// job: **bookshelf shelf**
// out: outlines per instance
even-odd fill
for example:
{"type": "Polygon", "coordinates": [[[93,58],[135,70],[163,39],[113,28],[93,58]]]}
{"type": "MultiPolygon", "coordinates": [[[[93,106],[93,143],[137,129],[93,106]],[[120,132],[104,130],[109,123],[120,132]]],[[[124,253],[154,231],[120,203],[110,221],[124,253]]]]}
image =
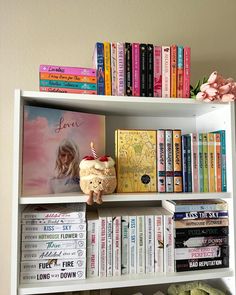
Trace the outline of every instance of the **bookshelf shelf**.
{"type": "Polygon", "coordinates": [[[236,182],[235,114],[235,103],[204,103],[191,99],[185,99],[130,97],[86,95],[27,91],[15,90],[14,136],[13,184],[12,217],[12,246],[11,295],[41,294],[99,289],[118,288],[153,285],[198,280],[207,280],[216,279],[232,294],[236,295],[235,264],[236,266],[235,251],[236,217],[235,210],[236,182]],[[20,223],[21,213],[26,204],[48,204],[85,202],[87,196],[80,194],[71,194],[22,196],[22,158],[23,110],[25,105],[30,105],[59,108],[65,108],[72,110],[81,111],[106,115],[106,153],[114,157],[115,146],[114,141],[114,130],[119,129],[181,129],[183,134],[194,132],[209,132],[222,129],[226,130],[227,192],[213,193],[131,193],[121,194],[117,193],[104,196],[104,207],[107,203],[111,206],[132,206],[150,203],[158,205],[164,200],[213,199],[221,198],[227,200],[229,207],[229,234],[230,268],[199,271],[193,271],[178,273],[143,275],[133,275],[116,277],[89,279],[77,281],[43,282],[31,284],[19,284],[21,246],[20,241],[21,232],[20,223]]]}

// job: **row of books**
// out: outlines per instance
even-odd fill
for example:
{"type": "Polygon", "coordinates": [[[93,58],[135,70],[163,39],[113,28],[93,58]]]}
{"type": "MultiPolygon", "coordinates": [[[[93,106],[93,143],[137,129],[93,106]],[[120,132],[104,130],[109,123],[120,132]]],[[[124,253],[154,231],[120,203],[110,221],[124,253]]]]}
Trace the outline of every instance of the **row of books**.
{"type": "Polygon", "coordinates": [[[40,205],[28,205],[22,213],[22,223],[21,228],[22,232],[21,239],[21,264],[20,279],[21,283],[42,282],[63,280],[76,279],[85,279],[86,275],[86,208],[85,204],[68,204],[60,206],[40,205]]]}
{"type": "Polygon", "coordinates": [[[170,46],[158,46],[151,44],[120,42],[96,42],[93,57],[93,67],[97,69],[97,90],[99,95],[128,96],[161,97],[173,97],[190,98],[190,66],[191,52],[190,47],[186,47],[174,45],[170,46]]]}
{"type": "Polygon", "coordinates": [[[73,93],[84,94],[97,94],[97,74],[95,69],[91,68],[74,67],[70,67],[47,65],[40,65],[39,72],[40,91],[49,92],[73,93]]]}
{"type": "Polygon", "coordinates": [[[222,200],[197,200],[195,201],[190,200],[186,201],[163,201],[162,203],[163,207],[169,210],[173,215],[172,221],[173,223],[173,233],[175,237],[174,244],[170,244],[168,249],[172,255],[170,255],[170,259],[168,262],[169,271],[184,271],[219,268],[229,267],[229,252],[228,231],[229,227],[228,212],[228,207],[226,202],[222,200]]]}
{"type": "Polygon", "coordinates": [[[183,135],[181,130],[161,129],[157,130],[125,130],[119,129],[115,131],[115,150],[117,177],[117,192],[121,193],[126,192],[193,192],[227,192],[226,173],[226,152],[225,131],[221,130],[210,133],[194,133],[183,135]]]}

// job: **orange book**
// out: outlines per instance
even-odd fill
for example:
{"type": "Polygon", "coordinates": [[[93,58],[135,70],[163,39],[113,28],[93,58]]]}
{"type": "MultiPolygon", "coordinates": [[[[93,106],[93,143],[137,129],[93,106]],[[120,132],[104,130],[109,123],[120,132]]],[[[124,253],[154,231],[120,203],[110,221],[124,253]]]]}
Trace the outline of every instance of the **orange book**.
{"type": "Polygon", "coordinates": [[[176,45],[172,45],[171,48],[171,97],[176,98],[177,96],[177,47],[176,45]]]}
{"type": "Polygon", "coordinates": [[[111,56],[110,51],[111,53],[111,47],[109,42],[104,42],[104,63],[105,81],[105,95],[112,95],[111,77],[111,56]]]}
{"type": "Polygon", "coordinates": [[[84,82],[93,83],[97,83],[97,78],[94,76],[83,76],[67,74],[53,73],[44,72],[40,72],[40,79],[43,80],[57,80],[71,82],[84,82]]]}
{"type": "Polygon", "coordinates": [[[221,138],[219,133],[214,133],[214,144],[215,168],[215,191],[217,192],[221,192],[222,190],[222,177],[221,172],[222,174],[221,155],[221,138]]]}

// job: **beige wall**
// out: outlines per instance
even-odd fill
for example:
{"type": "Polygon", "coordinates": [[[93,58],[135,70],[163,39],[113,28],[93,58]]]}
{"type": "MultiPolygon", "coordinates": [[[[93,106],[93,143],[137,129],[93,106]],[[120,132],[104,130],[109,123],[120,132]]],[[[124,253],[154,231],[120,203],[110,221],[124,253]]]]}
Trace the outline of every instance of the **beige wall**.
{"type": "Polygon", "coordinates": [[[213,70],[217,70],[226,77],[231,76],[236,80],[236,39],[235,35],[236,23],[235,13],[236,9],[236,1],[204,0],[145,0],[141,1],[129,0],[92,0],[88,1],[72,0],[40,0],[20,0],[16,1],[6,0],[0,0],[0,64],[1,68],[0,91],[0,196],[0,223],[1,227],[0,246],[0,260],[1,264],[0,279],[0,295],[10,295],[10,241],[12,174],[13,113],[13,92],[16,87],[26,90],[38,90],[38,69],[40,64],[48,64],[90,67],[94,43],[98,41],[118,41],[143,42],[164,45],[169,45],[173,43],[192,46],[192,83],[204,75],[209,75],[213,70]]]}

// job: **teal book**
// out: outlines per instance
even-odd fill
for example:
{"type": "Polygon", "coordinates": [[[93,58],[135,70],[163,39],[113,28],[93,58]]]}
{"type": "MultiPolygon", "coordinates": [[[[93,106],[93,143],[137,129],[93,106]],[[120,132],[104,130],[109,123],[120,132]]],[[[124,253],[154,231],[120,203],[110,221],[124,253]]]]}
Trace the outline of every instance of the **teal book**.
{"type": "Polygon", "coordinates": [[[95,83],[89,83],[83,82],[85,83],[79,82],[71,82],[59,80],[44,80],[40,79],[40,87],[50,87],[67,88],[77,89],[90,90],[97,90],[97,84],[95,83]]]}

